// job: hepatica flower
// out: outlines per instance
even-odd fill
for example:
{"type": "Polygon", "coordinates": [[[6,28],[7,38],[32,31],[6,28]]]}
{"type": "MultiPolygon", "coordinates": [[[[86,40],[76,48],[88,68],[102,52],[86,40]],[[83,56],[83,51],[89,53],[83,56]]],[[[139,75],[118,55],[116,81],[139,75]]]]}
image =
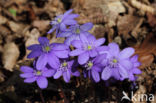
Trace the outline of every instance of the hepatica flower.
{"type": "Polygon", "coordinates": [[[65,39],[65,44],[70,45],[71,43],[71,41],[76,40],[80,40],[80,33],[82,35],[86,35],[87,36],[91,35],[88,31],[92,29],[93,25],[92,23],[86,23],[82,25],[75,24],[77,25],[70,26],[69,29],[67,29],[64,31],[58,34],[58,37],[67,37],[66,41],[65,39]]]}
{"type": "Polygon", "coordinates": [[[76,40],[72,41],[72,44],[76,49],[70,52],[69,55],[72,56],[78,56],[78,60],[79,64],[83,65],[84,64],[90,59],[88,58],[92,58],[98,55],[98,49],[105,41],[105,39],[103,38],[96,40],[94,36],[91,35],[87,37],[84,35],[80,35],[80,39],[82,40],[76,40]]]}
{"type": "Polygon", "coordinates": [[[45,67],[46,64],[48,63],[51,67],[56,68],[58,68],[59,58],[66,58],[68,57],[69,47],[67,45],[59,43],[55,43],[49,44],[49,40],[45,37],[39,37],[38,41],[39,41],[40,44],[35,44],[28,47],[29,50],[32,50],[30,54],[29,53],[28,58],[34,58],[38,57],[37,65],[36,65],[39,70],[40,68],[40,70],[45,67]]]}
{"type": "Polygon", "coordinates": [[[137,74],[141,74],[141,70],[137,68],[142,64],[138,61],[138,55],[134,55],[134,56],[130,58],[130,62],[131,61],[133,65],[132,69],[129,70],[129,80],[134,81],[136,80],[136,77],[133,75],[137,74]]]}
{"type": "Polygon", "coordinates": [[[120,52],[119,46],[115,43],[111,43],[108,45],[109,49],[109,50],[107,54],[106,60],[103,61],[103,64],[105,64],[105,66],[102,72],[102,78],[103,80],[107,80],[111,77],[113,77],[117,79],[118,80],[124,80],[122,79],[128,78],[129,74],[128,73],[130,72],[127,72],[133,68],[133,65],[131,61],[130,62],[130,58],[134,53],[134,49],[129,47],[124,49],[121,51],[120,52]]]}
{"type": "Polygon", "coordinates": [[[55,29],[56,31],[56,36],[60,31],[64,30],[63,31],[66,29],[66,25],[71,25],[78,24],[76,23],[78,22],[73,19],[79,16],[78,14],[71,14],[72,10],[71,8],[70,10],[69,10],[62,15],[57,16],[53,21],[51,21],[50,25],[51,23],[52,27],[48,32],[48,33],[52,33],[55,29]]]}
{"type": "Polygon", "coordinates": [[[47,88],[48,84],[47,76],[48,77],[52,77],[54,75],[55,71],[54,69],[50,69],[46,67],[45,67],[41,69],[36,68],[35,64],[34,67],[35,68],[32,68],[27,66],[23,66],[19,69],[24,73],[20,74],[20,77],[25,78],[24,82],[27,83],[32,83],[36,81],[38,86],[43,89],[46,88],[47,88]]]}
{"type": "MultiPolygon", "coordinates": [[[[98,57],[97,57],[93,59],[91,59],[84,65],[84,69],[85,68],[83,72],[84,76],[84,77],[88,77],[87,76],[92,79],[96,82],[99,82],[100,80],[100,74],[98,73],[100,73],[102,69],[100,68],[102,68],[101,61],[101,59],[100,61],[98,57]]],[[[102,54],[104,55],[100,55],[102,59],[105,59],[106,58],[106,54],[102,54]]]]}
{"type": "Polygon", "coordinates": [[[71,75],[77,76],[81,75],[80,74],[77,70],[76,68],[77,64],[75,64],[75,60],[67,61],[69,60],[61,60],[60,64],[57,65],[59,65],[59,69],[58,67],[54,76],[53,75],[54,79],[58,79],[59,78],[63,75],[64,81],[68,83],[70,81],[71,75]]]}

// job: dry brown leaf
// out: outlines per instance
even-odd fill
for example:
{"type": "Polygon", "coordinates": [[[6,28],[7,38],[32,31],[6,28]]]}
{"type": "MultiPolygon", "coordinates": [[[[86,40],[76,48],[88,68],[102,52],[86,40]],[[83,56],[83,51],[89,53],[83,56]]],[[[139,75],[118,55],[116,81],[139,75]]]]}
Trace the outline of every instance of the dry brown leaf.
{"type": "Polygon", "coordinates": [[[11,34],[11,31],[6,27],[2,25],[0,25],[0,35],[6,37],[10,34],[11,34]]]}
{"type": "Polygon", "coordinates": [[[105,30],[103,25],[94,25],[90,32],[92,33],[90,34],[92,34],[97,38],[101,38],[105,36],[106,31],[107,32],[106,28],[105,30]]]}
{"type": "Polygon", "coordinates": [[[122,16],[119,16],[117,23],[117,26],[119,35],[123,35],[124,39],[128,39],[130,37],[129,33],[132,32],[132,31],[136,26],[139,22],[140,20],[141,19],[137,17],[132,15],[126,15],[122,16]]]}
{"type": "Polygon", "coordinates": [[[107,9],[108,9],[108,14],[106,15],[108,19],[108,24],[106,24],[110,26],[109,27],[115,26],[116,24],[116,20],[120,12],[121,13],[125,13],[126,9],[125,11],[125,8],[120,1],[115,1],[111,2],[111,1],[107,3],[105,4],[107,5],[103,5],[100,7],[104,8],[103,7],[105,8],[101,10],[103,10],[103,14],[106,10],[107,9]],[[107,6],[108,8],[106,8],[107,6]]]}
{"type": "Polygon", "coordinates": [[[152,27],[156,27],[156,16],[155,16],[150,13],[145,14],[147,15],[149,25],[152,27]]]}
{"type": "Polygon", "coordinates": [[[4,67],[5,68],[10,71],[13,71],[14,65],[15,65],[20,53],[19,50],[19,49],[15,43],[11,42],[12,43],[8,43],[4,45],[3,56],[3,60],[2,60],[4,67]]]}
{"type": "Polygon", "coordinates": [[[139,61],[142,63],[140,67],[141,68],[149,67],[152,63],[154,59],[154,58],[152,54],[142,54],[144,55],[140,55],[139,61]]]}
{"type": "Polygon", "coordinates": [[[138,101],[138,98],[141,98],[141,96],[137,94],[146,94],[146,87],[142,85],[140,85],[138,90],[137,90],[135,94],[134,94],[137,99],[137,101],[135,101],[135,100],[131,102],[136,103],[146,103],[146,101],[138,101]]]}
{"type": "Polygon", "coordinates": [[[36,27],[41,31],[43,31],[47,29],[47,28],[50,23],[50,21],[48,20],[36,20],[33,22],[33,26],[36,27]]]}
{"type": "Polygon", "coordinates": [[[25,27],[24,26],[23,24],[16,23],[12,21],[9,21],[8,24],[12,31],[14,32],[18,32],[23,31],[21,30],[25,27]]]}
{"type": "Polygon", "coordinates": [[[0,15],[0,24],[5,24],[7,22],[7,18],[5,18],[5,17],[0,15]]]}
{"type": "Polygon", "coordinates": [[[156,39],[152,33],[151,33],[148,35],[147,36],[143,42],[140,46],[135,47],[136,51],[136,54],[140,55],[139,56],[139,60],[142,64],[141,68],[143,68],[147,66],[150,66],[154,59],[153,55],[156,55],[156,39]]]}

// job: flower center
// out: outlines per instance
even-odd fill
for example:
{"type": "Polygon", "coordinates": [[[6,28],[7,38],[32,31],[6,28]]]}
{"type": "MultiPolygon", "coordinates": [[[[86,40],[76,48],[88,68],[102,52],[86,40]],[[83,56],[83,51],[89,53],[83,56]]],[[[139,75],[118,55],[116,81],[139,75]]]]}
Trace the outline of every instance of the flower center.
{"type": "Polygon", "coordinates": [[[118,62],[117,59],[113,59],[113,63],[117,63],[118,62]]]}
{"type": "Polygon", "coordinates": [[[68,65],[67,62],[65,62],[61,64],[63,65],[61,66],[66,67],[68,65]]]}
{"type": "Polygon", "coordinates": [[[88,67],[92,67],[93,65],[92,61],[91,63],[90,61],[88,64],[88,67]]]}
{"type": "Polygon", "coordinates": [[[88,45],[87,49],[90,50],[92,49],[92,46],[90,45],[88,45]]]}
{"type": "Polygon", "coordinates": [[[80,29],[78,27],[76,30],[76,34],[80,34],[80,29]]]}
{"type": "Polygon", "coordinates": [[[93,64],[90,60],[85,66],[87,69],[88,70],[90,70],[92,68],[93,64]]]}
{"type": "Polygon", "coordinates": [[[118,66],[118,59],[115,57],[114,57],[110,59],[109,62],[110,66],[113,68],[119,67],[118,66]]]}
{"type": "Polygon", "coordinates": [[[48,46],[46,46],[45,49],[47,52],[50,51],[50,47],[48,46]]]}
{"type": "Polygon", "coordinates": [[[38,76],[42,74],[41,71],[36,71],[36,75],[38,76]]]}
{"type": "Polygon", "coordinates": [[[49,45],[45,46],[43,46],[43,51],[45,52],[49,52],[51,49],[49,45]]]}
{"type": "Polygon", "coordinates": [[[61,21],[60,17],[59,19],[58,17],[57,22],[60,23],[61,21]]]}
{"type": "Polygon", "coordinates": [[[63,72],[68,70],[68,64],[65,60],[61,65],[59,69],[59,70],[63,71],[63,72]]]}

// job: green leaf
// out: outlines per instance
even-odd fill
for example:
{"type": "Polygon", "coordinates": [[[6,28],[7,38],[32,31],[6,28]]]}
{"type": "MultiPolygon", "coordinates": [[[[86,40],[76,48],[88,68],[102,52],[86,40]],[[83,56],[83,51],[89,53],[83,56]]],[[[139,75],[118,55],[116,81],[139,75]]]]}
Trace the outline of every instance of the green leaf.
{"type": "Polygon", "coordinates": [[[16,17],[16,10],[11,8],[10,7],[9,11],[12,15],[16,17]]]}

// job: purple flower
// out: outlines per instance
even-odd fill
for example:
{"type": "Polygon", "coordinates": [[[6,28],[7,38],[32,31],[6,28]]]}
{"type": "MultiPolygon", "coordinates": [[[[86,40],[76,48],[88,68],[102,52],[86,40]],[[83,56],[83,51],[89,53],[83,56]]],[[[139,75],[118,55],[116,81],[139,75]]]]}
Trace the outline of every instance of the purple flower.
{"type": "MultiPolygon", "coordinates": [[[[85,68],[83,72],[84,76],[84,77],[88,77],[87,76],[92,79],[96,82],[99,82],[100,80],[100,74],[99,73],[101,72],[102,68],[101,61],[98,57],[97,55],[97,57],[93,59],[88,61],[84,66],[85,68]]],[[[106,54],[104,54],[99,56],[103,59],[107,58],[106,57],[106,54]]]]}
{"type": "Polygon", "coordinates": [[[52,77],[54,75],[55,71],[54,69],[50,69],[46,67],[45,67],[41,69],[36,68],[35,64],[34,67],[34,69],[30,67],[26,66],[23,66],[19,69],[24,73],[20,74],[20,77],[25,78],[24,82],[27,83],[32,83],[36,81],[38,86],[43,89],[46,88],[47,88],[48,84],[47,76],[48,77],[52,77]]]}
{"type": "Polygon", "coordinates": [[[130,62],[131,61],[133,65],[132,69],[129,70],[129,80],[134,81],[136,80],[136,76],[135,78],[134,74],[141,74],[142,73],[140,69],[137,68],[142,64],[139,62],[138,61],[138,55],[134,55],[134,56],[130,58],[130,62]]]}
{"type": "Polygon", "coordinates": [[[86,35],[87,36],[92,35],[88,32],[91,28],[92,30],[93,24],[91,23],[86,23],[82,25],[77,25],[79,24],[71,26],[70,25],[69,29],[67,29],[64,31],[58,34],[58,37],[67,37],[66,41],[65,39],[65,44],[70,45],[73,40],[80,40],[80,34],[86,35]]]}
{"type": "Polygon", "coordinates": [[[48,63],[51,67],[56,68],[58,68],[59,58],[66,58],[68,57],[69,47],[67,45],[59,43],[55,43],[49,44],[49,40],[45,37],[39,37],[39,39],[38,40],[40,44],[35,44],[28,47],[29,50],[32,50],[30,54],[29,53],[28,58],[34,58],[38,57],[37,64],[38,65],[36,65],[39,70],[40,70],[45,67],[46,64],[48,63]]]}
{"type": "Polygon", "coordinates": [[[62,15],[57,16],[53,21],[52,20],[50,24],[52,25],[52,29],[49,30],[48,33],[52,33],[55,29],[56,31],[56,36],[60,31],[64,31],[66,29],[66,25],[73,25],[78,24],[76,23],[78,22],[73,19],[76,18],[80,15],[76,14],[72,14],[70,13],[74,10],[71,9],[69,10],[62,15]]]}
{"type": "Polygon", "coordinates": [[[59,78],[63,75],[64,81],[68,83],[70,81],[71,75],[77,76],[77,77],[81,74],[77,71],[76,67],[77,65],[75,61],[73,60],[70,61],[66,60],[61,60],[61,63],[57,65],[59,65],[59,69],[58,67],[54,76],[53,75],[54,79],[58,79],[59,78]]]}
{"type": "Polygon", "coordinates": [[[124,49],[125,50],[120,51],[119,46],[115,43],[111,43],[107,46],[109,47],[109,51],[108,49],[106,60],[105,58],[102,62],[102,64],[106,65],[105,66],[102,72],[102,78],[103,80],[107,80],[111,77],[113,77],[118,80],[122,80],[126,78],[128,78],[128,71],[132,69],[133,67],[133,65],[131,61],[130,62],[130,58],[134,53],[134,49],[129,47],[124,49]]]}
{"type": "Polygon", "coordinates": [[[76,40],[72,41],[72,45],[77,49],[74,50],[69,53],[70,56],[78,56],[78,60],[79,64],[83,65],[84,64],[88,61],[90,57],[92,58],[98,55],[98,49],[102,47],[101,46],[105,41],[105,39],[103,38],[96,40],[94,36],[91,36],[93,35],[87,37],[84,35],[80,35],[80,39],[82,40],[76,40]]]}

